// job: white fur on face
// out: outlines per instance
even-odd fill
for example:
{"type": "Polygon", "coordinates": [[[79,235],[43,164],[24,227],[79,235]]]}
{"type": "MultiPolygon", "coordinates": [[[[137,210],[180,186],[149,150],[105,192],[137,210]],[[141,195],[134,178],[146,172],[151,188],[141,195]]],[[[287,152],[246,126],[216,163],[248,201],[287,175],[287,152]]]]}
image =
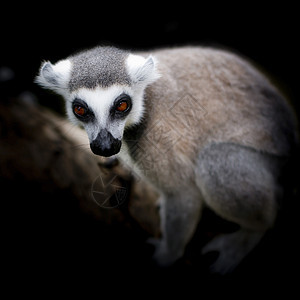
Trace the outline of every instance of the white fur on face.
{"type": "Polygon", "coordinates": [[[132,124],[136,119],[136,113],[141,105],[139,103],[141,99],[136,99],[134,92],[130,86],[114,85],[108,88],[102,88],[98,87],[95,89],[82,88],[72,93],[67,104],[67,112],[70,120],[78,124],[78,119],[74,116],[72,109],[72,103],[76,98],[85,101],[88,106],[93,112],[95,116],[95,120],[87,123],[82,123],[88,135],[91,143],[96,137],[101,129],[105,129],[111,133],[113,137],[121,140],[122,138],[125,126],[132,124]],[[110,110],[116,98],[124,93],[131,97],[132,101],[132,108],[128,116],[124,119],[113,120],[110,116],[110,110]]]}

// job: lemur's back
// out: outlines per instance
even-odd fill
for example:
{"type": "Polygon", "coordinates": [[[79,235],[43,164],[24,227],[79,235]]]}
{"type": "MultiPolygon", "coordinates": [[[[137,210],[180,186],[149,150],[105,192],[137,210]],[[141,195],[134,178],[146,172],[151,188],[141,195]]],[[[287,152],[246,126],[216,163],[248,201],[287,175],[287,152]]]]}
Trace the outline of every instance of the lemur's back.
{"type": "Polygon", "coordinates": [[[295,120],[293,114],[285,101],[279,93],[264,76],[257,71],[247,62],[235,55],[223,51],[197,47],[184,47],[172,49],[160,50],[152,53],[158,61],[161,78],[147,88],[145,95],[145,111],[144,124],[135,136],[125,135],[125,139],[132,141],[138,140],[138,145],[129,142],[130,151],[140,168],[144,170],[149,168],[148,177],[158,186],[165,187],[169,185],[171,189],[175,186],[189,184],[194,181],[194,165],[201,150],[213,143],[232,143],[242,145],[260,151],[279,156],[288,156],[296,138],[295,120]]]}
{"type": "MultiPolygon", "coordinates": [[[[255,148],[262,151],[278,155],[288,155],[291,144],[295,138],[295,129],[294,118],[288,106],[277,90],[271,85],[267,79],[258,72],[247,62],[235,55],[222,51],[205,48],[184,47],[174,49],[160,50],[153,53],[159,63],[159,70],[162,74],[161,78],[147,89],[147,97],[146,104],[150,110],[155,110],[153,122],[157,122],[157,115],[161,115],[160,121],[170,123],[170,134],[174,134],[175,139],[179,134],[178,144],[183,143],[187,146],[193,141],[198,149],[208,143],[215,142],[232,142],[255,148]]],[[[185,152],[187,147],[183,147],[185,152]]]]}

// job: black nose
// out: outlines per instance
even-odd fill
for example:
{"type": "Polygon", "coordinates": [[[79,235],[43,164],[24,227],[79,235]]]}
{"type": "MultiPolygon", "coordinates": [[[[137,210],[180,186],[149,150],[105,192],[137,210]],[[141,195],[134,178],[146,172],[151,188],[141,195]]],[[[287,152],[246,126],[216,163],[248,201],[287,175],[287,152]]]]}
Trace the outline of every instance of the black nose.
{"type": "Polygon", "coordinates": [[[112,136],[110,132],[109,132],[105,129],[101,129],[97,136],[95,140],[90,143],[90,147],[93,153],[97,155],[108,157],[118,153],[120,151],[121,145],[121,140],[117,139],[116,139],[112,136]]]}

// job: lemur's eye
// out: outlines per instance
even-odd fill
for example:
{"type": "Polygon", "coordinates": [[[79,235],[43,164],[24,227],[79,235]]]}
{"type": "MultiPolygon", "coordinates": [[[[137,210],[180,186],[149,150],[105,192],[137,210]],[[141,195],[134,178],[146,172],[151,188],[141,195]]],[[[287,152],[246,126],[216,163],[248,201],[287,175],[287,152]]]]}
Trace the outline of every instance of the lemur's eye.
{"type": "Polygon", "coordinates": [[[83,107],[79,105],[74,105],[74,113],[79,116],[82,117],[86,114],[86,109],[83,107]]]}
{"type": "Polygon", "coordinates": [[[90,110],[85,102],[79,99],[75,99],[73,102],[73,107],[72,105],[74,115],[80,120],[85,122],[90,121],[93,117],[94,115],[92,111],[90,110]]]}
{"type": "Polygon", "coordinates": [[[117,104],[116,109],[117,111],[122,112],[126,111],[128,108],[128,102],[126,101],[121,101],[117,104]]]}
{"type": "Polygon", "coordinates": [[[124,94],[121,94],[115,101],[115,103],[114,108],[117,113],[124,113],[129,112],[129,111],[131,107],[131,99],[128,95],[124,94]]]}

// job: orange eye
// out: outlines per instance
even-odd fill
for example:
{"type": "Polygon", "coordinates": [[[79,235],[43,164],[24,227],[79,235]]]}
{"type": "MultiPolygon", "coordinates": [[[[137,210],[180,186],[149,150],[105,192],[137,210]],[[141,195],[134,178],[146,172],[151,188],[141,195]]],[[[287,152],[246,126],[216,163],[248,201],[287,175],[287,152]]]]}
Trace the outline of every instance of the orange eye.
{"type": "Polygon", "coordinates": [[[76,115],[80,116],[84,116],[86,113],[86,109],[83,107],[79,105],[75,105],[74,107],[74,111],[76,115]]]}
{"type": "Polygon", "coordinates": [[[127,110],[128,106],[128,105],[127,101],[122,101],[116,106],[116,110],[120,112],[123,112],[127,110]]]}

